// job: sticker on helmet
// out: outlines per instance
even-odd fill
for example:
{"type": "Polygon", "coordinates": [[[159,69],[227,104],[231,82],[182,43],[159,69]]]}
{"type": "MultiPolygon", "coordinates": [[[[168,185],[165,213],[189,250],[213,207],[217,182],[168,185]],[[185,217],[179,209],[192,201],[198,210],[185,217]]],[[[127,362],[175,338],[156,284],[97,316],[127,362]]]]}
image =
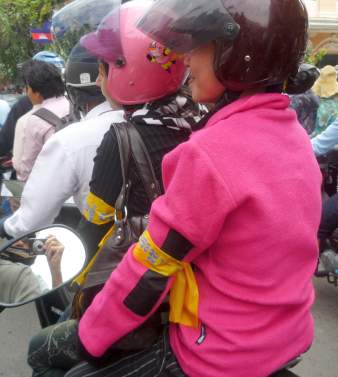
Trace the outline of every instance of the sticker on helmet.
{"type": "Polygon", "coordinates": [[[170,73],[172,65],[175,64],[179,56],[171,51],[169,48],[165,47],[159,43],[155,41],[154,41],[150,44],[149,49],[149,53],[147,54],[147,58],[150,62],[160,64],[163,69],[170,73]]]}
{"type": "Polygon", "coordinates": [[[90,84],[91,82],[91,78],[89,73],[81,73],[80,76],[80,83],[83,84],[90,84]]]}

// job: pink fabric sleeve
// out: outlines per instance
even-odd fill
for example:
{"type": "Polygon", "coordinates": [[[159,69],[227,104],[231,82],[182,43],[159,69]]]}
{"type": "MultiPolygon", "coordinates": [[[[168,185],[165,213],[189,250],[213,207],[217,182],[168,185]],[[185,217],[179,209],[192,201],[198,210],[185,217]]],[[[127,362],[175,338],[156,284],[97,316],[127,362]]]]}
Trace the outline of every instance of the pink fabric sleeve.
{"type": "MultiPolygon", "coordinates": [[[[166,156],[163,165],[163,174],[166,193],[153,203],[150,216],[150,223],[148,228],[155,243],[161,247],[171,229],[175,230],[190,242],[194,246],[185,259],[189,260],[213,243],[222,228],[226,214],[235,205],[230,196],[227,196],[224,187],[206,155],[204,154],[190,142],[180,146],[166,156]]],[[[157,308],[165,297],[170,287],[171,278],[165,290],[149,314],[145,316],[136,315],[124,304],[124,300],[137,284],[147,270],[144,266],[137,262],[133,256],[131,247],[126,255],[117,268],[111,275],[103,289],[96,297],[81,319],[79,329],[79,335],[83,344],[89,353],[97,357],[101,356],[114,343],[122,337],[141,325],[157,308]]]]}

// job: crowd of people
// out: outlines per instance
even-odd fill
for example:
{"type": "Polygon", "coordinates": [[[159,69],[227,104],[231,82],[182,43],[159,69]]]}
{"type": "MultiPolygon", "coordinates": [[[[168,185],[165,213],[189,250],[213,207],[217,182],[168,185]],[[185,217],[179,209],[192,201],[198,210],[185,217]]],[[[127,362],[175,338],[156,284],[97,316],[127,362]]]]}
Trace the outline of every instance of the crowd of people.
{"type": "Polygon", "coordinates": [[[338,257],[327,243],[319,250],[318,239],[327,239],[338,226],[338,194],[329,198],[322,209],[321,174],[316,157],[328,153],[338,144],[338,84],[335,67],[326,66],[320,70],[313,66],[301,65],[305,53],[308,21],[306,12],[300,0],[262,0],[258,16],[253,20],[254,1],[223,0],[184,2],[177,0],[86,1],[75,0],[57,13],[57,44],[68,43],[67,35],[77,36],[63,70],[62,59],[53,53],[39,53],[23,65],[22,72],[26,92],[11,109],[0,110],[6,118],[0,131],[0,156],[11,154],[16,177],[25,184],[19,208],[0,222],[0,237],[10,239],[53,223],[69,198],[73,198],[76,209],[71,213],[72,223],[86,244],[89,264],[74,282],[78,290],[63,320],[34,336],[29,344],[28,361],[35,377],[140,376],[245,377],[249,370],[252,377],[271,376],[308,349],[313,341],[314,324],[310,309],[315,299],[312,279],[321,252],[324,268],[333,273],[338,269],[338,257]],[[123,251],[123,256],[100,284],[88,284],[102,276],[102,264],[114,258],[117,241],[130,237],[122,229],[136,219],[147,219],[147,225],[123,251]],[[137,329],[144,327],[152,332],[141,348],[136,345],[137,329]],[[170,317],[166,323],[153,323],[162,309],[170,317]]]}
{"type": "MultiPolygon", "coordinates": [[[[291,105],[297,112],[298,119],[309,135],[314,153],[320,160],[324,156],[331,169],[334,171],[332,178],[336,181],[338,168],[338,150],[335,149],[338,144],[338,90],[337,73],[336,68],[330,65],[327,65],[318,71],[319,76],[312,88],[303,94],[292,96],[291,101],[291,105]]],[[[326,272],[335,273],[338,271],[338,256],[329,241],[331,236],[338,227],[338,194],[333,195],[330,191],[330,197],[323,195],[323,203],[322,216],[318,234],[321,255],[320,258],[326,272]]],[[[337,182],[333,182],[333,193],[337,192],[337,182]]]]}

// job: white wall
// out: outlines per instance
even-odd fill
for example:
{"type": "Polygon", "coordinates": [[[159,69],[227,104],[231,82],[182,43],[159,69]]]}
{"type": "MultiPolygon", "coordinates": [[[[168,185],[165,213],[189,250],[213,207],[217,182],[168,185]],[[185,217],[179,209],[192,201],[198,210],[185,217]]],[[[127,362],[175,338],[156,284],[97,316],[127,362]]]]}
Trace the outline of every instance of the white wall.
{"type": "Polygon", "coordinates": [[[317,17],[324,18],[337,17],[338,13],[338,0],[303,0],[303,1],[307,8],[310,18],[319,18],[317,17]]]}

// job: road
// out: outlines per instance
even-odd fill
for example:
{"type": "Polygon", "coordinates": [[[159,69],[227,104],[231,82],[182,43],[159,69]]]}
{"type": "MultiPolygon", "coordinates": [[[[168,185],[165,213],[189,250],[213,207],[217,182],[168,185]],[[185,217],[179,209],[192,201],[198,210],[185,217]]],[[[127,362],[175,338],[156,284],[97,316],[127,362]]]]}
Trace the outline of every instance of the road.
{"type": "MultiPolygon", "coordinates": [[[[323,279],[316,279],[315,283],[317,294],[317,299],[314,308],[314,314],[316,322],[316,334],[315,341],[312,348],[304,357],[303,361],[293,370],[303,377],[338,377],[338,288],[331,286],[323,279]]],[[[25,361],[26,358],[28,339],[40,328],[33,303],[26,306],[15,309],[6,310],[0,314],[0,343],[1,347],[0,358],[0,376],[7,377],[31,377],[31,372],[25,361]]]]}
{"type": "Polygon", "coordinates": [[[338,377],[338,288],[328,284],[325,279],[316,279],[315,282],[317,297],[314,309],[314,315],[316,323],[316,328],[315,341],[312,347],[308,353],[304,356],[304,360],[293,370],[302,377],[338,377]]]}

